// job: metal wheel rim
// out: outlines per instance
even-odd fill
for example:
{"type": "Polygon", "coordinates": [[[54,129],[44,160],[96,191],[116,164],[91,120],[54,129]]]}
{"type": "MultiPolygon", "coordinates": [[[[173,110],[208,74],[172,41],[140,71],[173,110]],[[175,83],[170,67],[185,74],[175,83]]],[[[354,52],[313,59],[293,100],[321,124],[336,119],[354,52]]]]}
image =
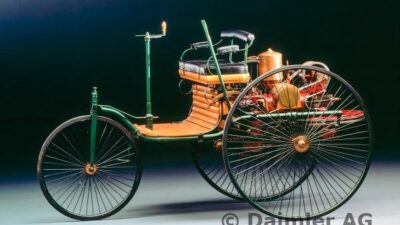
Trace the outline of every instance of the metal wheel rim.
{"type": "MultiPolygon", "coordinates": [[[[50,141],[63,130],[71,125],[90,120],[90,115],[87,115],[74,118],[67,121],[62,124],[53,131],[46,140],[39,155],[39,158],[37,166],[37,173],[40,186],[44,195],[48,201],[56,210],[65,215],[74,219],[81,220],[96,220],[105,218],[110,216],[116,213],[124,207],[132,198],[137,190],[140,182],[141,176],[142,166],[140,158],[140,154],[138,150],[134,139],[129,135],[132,146],[136,147],[135,156],[135,162],[136,164],[134,180],[131,187],[129,192],[126,196],[118,205],[107,211],[97,214],[93,216],[88,216],[78,215],[71,212],[66,209],[56,201],[50,193],[45,182],[42,168],[43,164],[43,158],[48,146],[51,142],[50,141]]],[[[107,117],[99,116],[97,121],[103,121],[112,124],[109,126],[114,126],[126,135],[130,132],[117,122],[107,117]]],[[[98,187],[98,194],[101,190],[98,187]]],[[[89,197],[87,197],[87,201],[89,201],[89,197]]],[[[106,186],[102,183],[103,187],[106,186]]],[[[96,201],[99,203],[99,200],[96,201]]],[[[105,152],[105,154],[109,152],[105,152]]],[[[93,195],[92,200],[93,202],[93,195]]]]}
{"type": "MultiPolygon", "coordinates": [[[[225,172],[217,178],[217,182],[213,181],[215,177],[210,177],[210,175],[214,176],[215,174],[215,176],[220,173],[221,168],[216,168],[216,172],[212,170],[210,173],[214,173],[214,175],[213,174],[209,174],[204,170],[206,169],[199,160],[199,158],[196,154],[196,151],[198,151],[199,146],[191,146],[191,156],[193,160],[193,162],[197,170],[204,180],[219,192],[231,198],[242,201],[244,200],[240,194],[236,191],[236,189],[231,182],[229,177],[224,166],[222,156],[222,151],[220,155],[220,160],[218,159],[216,160],[220,161],[222,168],[225,172]],[[222,180],[222,185],[223,185],[227,182],[229,182],[228,186],[224,188],[217,184],[222,180]],[[232,190],[228,191],[227,189],[232,186],[232,190]]],[[[207,148],[207,146],[201,145],[205,148],[207,148]]],[[[214,156],[212,156],[213,158],[214,160],[214,156]]]]}
{"type": "Polygon", "coordinates": [[[226,124],[223,136],[223,157],[226,168],[227,166],[228,173],[234,185],[238,191],[253,207],[266,214],[277,218],[284,219],[295,220],[310,219],[320,217],[330,213],[340,207],[348,201],[357,191],[359,189],[367,174],[370,166],[373,146],[373,134],[372,125],[368,111],[364,103],[359,94],[355,91],[353,87],[342,78],[335,74],[322,68],[310,66],[293,65],[291,66],[285,66],[276,70],[268,72],[261,76],[256,79],[247,86],[238,97],[232,107],[227,117],[227,124],[226,124]],[[227,133],[231,124],[230,122],[233,115],[233,111],[232,109],[236,108],[239,102],[251,87],[255,84],[263,80],[267,77],[280,72],[287,70],[294,70],[292,69],[307,70],[312,70],[326,74],[337,79],[337,81],[342,83],[345,87],[349,88],[351,92],[354,96],[359,102],[360,106],[364,111],[364,115],[366,123],[368,127],[368,137],[369,143],[368,152],[369,150],[368,157],[366,160],[364,172],[361,176],[353,189],[350,194],[339,203],[333,207],[327,210],[316,215],[305,218],[283,216],[272,213],[260,206],[257,201],[249,198],[245,192],[241,189],[240,185],[236,182],[235,177],[232,173],[232,169],[227,155],[227,145],[226,141],[227,133]]]}

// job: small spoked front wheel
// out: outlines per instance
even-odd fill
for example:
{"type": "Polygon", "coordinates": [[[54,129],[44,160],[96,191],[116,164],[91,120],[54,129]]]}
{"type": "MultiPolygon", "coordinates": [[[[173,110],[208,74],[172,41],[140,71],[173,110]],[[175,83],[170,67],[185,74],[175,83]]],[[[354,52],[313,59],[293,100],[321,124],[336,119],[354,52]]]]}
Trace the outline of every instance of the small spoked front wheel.
{"type": "Polygon", "coordinates": [[[366,108],[360,96],[349,84],[336,74],[318,67],[300,66],[287,66],[267,73],[257,78],[244,89],[236,100],[227,117],[223,137],[223,156],[229,177],[238,192],[255,208],[271,216],[294,220],[320,217],[329,213],[341,206],[354,194],[364,180],[370,165],[372,146],[372,125],[366,108]]]}
{"type": "Polygon", "coordinates": [[[37,172],[40,186],[46,198],[53,207],[65,215],[78,220],[88,220],[101,219],[113,215],[125,206],[133,196],[137,189],[140,182],[142,167],[136,142],[129,131],[119,123],[109,118],[98,116],[95,158],[94,164],[89,162],[90,156],[90,127],[91,117],[87,115],[74,118],[62,124],[52,132],[43,145],[38,159],[37,172]]]}

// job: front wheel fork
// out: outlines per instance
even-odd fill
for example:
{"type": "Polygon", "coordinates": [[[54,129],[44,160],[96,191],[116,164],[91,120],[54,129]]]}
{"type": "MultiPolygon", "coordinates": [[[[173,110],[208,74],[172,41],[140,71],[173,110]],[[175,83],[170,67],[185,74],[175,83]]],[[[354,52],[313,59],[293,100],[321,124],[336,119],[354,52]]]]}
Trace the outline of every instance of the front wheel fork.
{"type": "Polygon", "coordinates": [[[91,102],[91,118],[90,137],[90,163],[89,161],[90,167],[93,167],[94,166],[95,156],[96,140],[97,130],[97,108],[98,97],[97,88],[95,87],[93,87],[91,102]]]}

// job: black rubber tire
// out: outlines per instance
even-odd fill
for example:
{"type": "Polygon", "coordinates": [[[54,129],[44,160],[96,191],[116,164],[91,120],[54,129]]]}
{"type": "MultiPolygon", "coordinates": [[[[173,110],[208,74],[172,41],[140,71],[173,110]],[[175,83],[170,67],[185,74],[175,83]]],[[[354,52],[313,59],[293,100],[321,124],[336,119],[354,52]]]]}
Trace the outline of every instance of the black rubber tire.
{"type": "MultiPolygon", "coordinates": [[[[49,146],[53,140],[57,140],[58,135],[63,133],[64,130],[73,126],[82,126],[86,127],[87,123],[90,125],[90,115],[85,115],[83,116],[75,117],[63,123],[59,126],[48,136],[41,149],[37,164],[37,175],[40,186],[43,193],[48,202],[58,211],[68,217],[79,220],[99,220],[110,216],[116,213],[120,210],[131,200],[138,188],[140,182],[142,171],[142,163],[136,142],[131,133],[122,125],[114,120],[106,117],[100,116],[97,117],[99,123],[104,123],[108,126],[112,127],[110,133],[115,130],[122,138],[126,139],[126,143],[134,150],[128,150],[129,154],[133,154],[125,156],[129,159],[134,153],[134,159],[132,162],[135,166],[135,173],[132,177],[133,181],[131,186],[128,187],[126,196],[113,208],[107,211],[92,215],[79,215],[68,210],[55,200],[48,189],[43,169],[46,156],[46,154],[49,150],[49,146]]],[[[84,137],[79,136],[80,140],[75,142],[80,144],[87,143],[83,145],[86,146],[85,152],[89,152],[88,143],[90,140],[89,134],[84,137]]],[[[98,181],[94,178],[93,184],[97,190],[100,197],[100,186],[102,185],[106,187],[104,183],[100,183],[100,177],[98,181]]],[[[100,203],[95,189],[95,197],[98,204],[100,203]]],[[[106,151],[101,158],[106,154],[111,154],[110,150],[106,150],[106,151]]],[[[114,148],[111,152],[115,151],[115,144],[110,149],[114,148]]],[[[114,155],[114,159],[108,159],[112,162],[116,160],[114,155]]],[[[91,195],[92,205],[93,207],[93,195],[91,195]]],[[[86,200],[89,202],[89,193],[86,200]]],[[[104,168],[110,168],[105,164],[104,168]]],[[[120,174],[115,174],[115,176],[122,175],[120,174]]],[[[110,179],[110,176],[105,176],[109,179],[110,179]]],[[[99,213],[101,208],[99,204],[99,213]]],[[[83,203],[84,196],[83,195],[82,201],[83,203]]],[[[106,211],[106,207],[104,204],[104,208],[106,211]]],[[[117,159],[117,161],[122,159],[118,159],[121,155],[117,159]]],[[[85,172],[78,172],[83,174],[85,172]]],[[[108,169],[104,169],[105,172],[108,169]]],[[[72,173],[71,176],[75,176],[72,173]]],[[[81,204],[81,210],[82,208],[82,202],[81,204]]]]}
{"type": "Polygon", "coordinates": [[[241,195],[237,192],[235,188],[231,182],[224,165],[222,156],[222,152],[218,152],[211,143],[204,143],[190,146],[190,151],[193,162],[197,170],[204,180],[216,190],[226,196],[240,201],[244,201],[241,195]],[[210,162],[211,159],[214,162],[210,162]],[[211,170],[207,170],[211,167],[211,170]]]}
{"type": "MultiPolygon", "coordinates": [[[[241,201],[247,201],[242,196],[236,189],[232,183],[227,172],[223,159],[222,152],[218,153],[211,143],[202,143],[204,144],[192,145],[190,150],[194,165],[199,173],[207,183],[211,185],[214,189],[228,197],[241,201]],[[211,159],[214,162],[210,162],[210,157],[211,159]]],[[[271,200],[282,196],[290,192],[303,182],[310,174],[315,166],[315,162],[312,162],[311,166],[304,172],[303,177],[298,180],[294,185],[278,194],[271,196],[264,196],[260,197],[260,200],[271,199],[271,200]]],[[[257,201],[256,199],[253,201],[257,201]]]]}

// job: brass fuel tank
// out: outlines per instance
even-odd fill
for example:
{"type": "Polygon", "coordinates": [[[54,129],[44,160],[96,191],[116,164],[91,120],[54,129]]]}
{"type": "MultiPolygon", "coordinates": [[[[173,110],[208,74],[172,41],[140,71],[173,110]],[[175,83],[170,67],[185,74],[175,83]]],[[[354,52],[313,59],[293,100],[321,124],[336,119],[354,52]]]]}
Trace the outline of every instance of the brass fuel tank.
{"type": "MultiPolygon", "coordinates": [[[[268,50],[258,55],[259,65],[258,69],[259,75],[263,75],[265,73],[272,70],[282,67],[282,54],[279,52],[273,51],[270,47],[268,50]]],[[[268,88],[272,89],[274,85],[274,84],[279,83],[283,80],[283,77],[282,73],[277,73],[265,79],[264,83],[268,88]]]]}

